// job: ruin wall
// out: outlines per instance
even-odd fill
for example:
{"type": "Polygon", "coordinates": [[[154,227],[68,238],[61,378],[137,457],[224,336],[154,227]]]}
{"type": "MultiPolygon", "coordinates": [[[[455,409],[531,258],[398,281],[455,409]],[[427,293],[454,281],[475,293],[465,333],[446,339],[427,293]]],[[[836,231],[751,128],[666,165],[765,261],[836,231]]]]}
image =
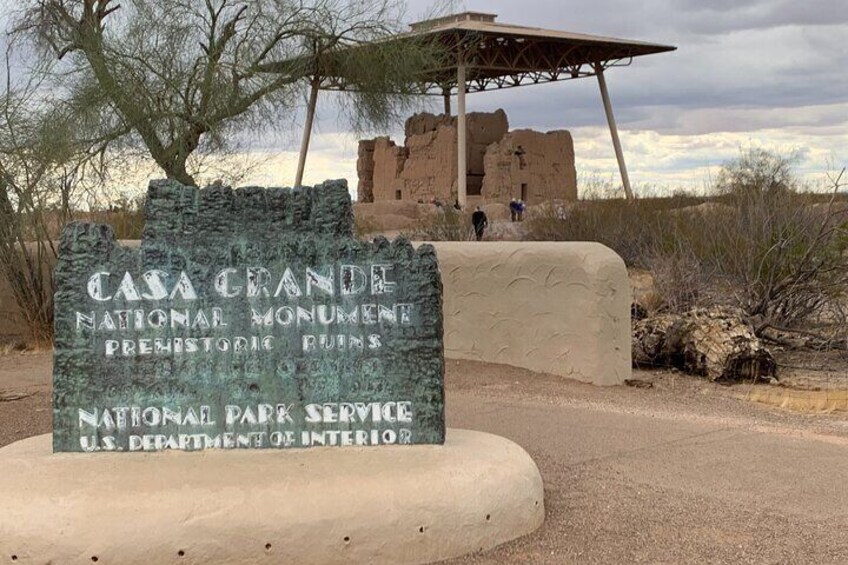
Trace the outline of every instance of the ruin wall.
{"type": "MultiPolygon", "coordinates": [[[[554,198],[576,200],[576,177],[572,139],[567,131],[540,133],[529,130],[520,130],[510,133],[507,115],[502,109],[491,113],[471,113],[467,115],[467,193],[470,197],[481,196],[487,200],[507,202],[512,198],[522,198],[529,201],[554,198]]],[[[357,170],[359,175],[359,202],[394,200],[430,202],[434,198],[449,204],[456,199],[458,170],[457,157],[457,118],[452,116],[421,113],[408,118],[404,126],[405,146],[398,146],[386,136],[360,142],[357,170]]]]}
{"type": "Polygon", "coordinates": [[[543,133],[530,130],[517,130],[507,134],[499,141],[490,145],[485,153],[484,162],[485,174],[482,193],[487,200],[508,201],[514,198],[536,203],[553,199],[576,200],[577,194],[573,141],[570,132],[562,130],[543,133]]]}
{"type": "Polygon", "coordinates": [[[396,199],[396,190],[403,188],[399,179],[405,165],[407,157],[406,148],[397,146],[395,142],[386,137],[379,137],[374,140],[372,189],[374,201],[396,199]]]}
{"type": "Polygon", "coordinates": [[[357,191],[359,202],[374,202],[374,197],[373,190],[374,156],[375,140],[360,140],[358,146],[357,170],[358,180],[357,191]]]}
{"type": "Polygon", "coordinates": [[[434,197],[446,203],[452,201],[457,192],[456,182],[457,176],[456,141],[455,128],[441,124],[436,130],[409,136],[407,142],[408,157],[401,175],[400,181],[403,199],[428,202],[434,197]]]}

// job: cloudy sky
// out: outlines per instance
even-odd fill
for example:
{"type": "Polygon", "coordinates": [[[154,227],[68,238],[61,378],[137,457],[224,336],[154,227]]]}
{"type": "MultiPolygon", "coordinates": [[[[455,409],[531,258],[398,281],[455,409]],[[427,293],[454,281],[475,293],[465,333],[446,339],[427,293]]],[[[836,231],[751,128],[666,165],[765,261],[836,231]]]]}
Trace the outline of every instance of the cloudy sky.
{"type": "MultiPolygon", "coordinates": [[[[632,182],[642,194],[685,188],[702,191],[724,161],[738,155],[741,148],[758,146],[786,153],[797,152],[799,172],[815,182],[826,170],[848,166],[848,6],[843,0],[567,0],[467,0],[462,8],[498,14],[501,22],[650,41],[678,46],[676,52],[637,58],[630,67],[609,70],[607,77],[632,182]]],[[[595,78],[469,95],[469,111],[490,111],[502,107],[508,112],[511,128],[570,129],[574,137],[578,174],[584,185],[617,180],[617,168],[595,78]]],[[[307,183],[346,176],[355,187],[356,137],[345,133],[329,94],[321,107],[305,179],[307,183]]],[[[294,135],[280,142],[283,152],[275,152],[249,179],[264,184],[292,184],[299,140],[294,135]]],[[[410,1],[411,17],[427,11],[428,2],[410,1]]],[[[399,128],[393,133],[395,139],[402,138],[399,128]]]]}

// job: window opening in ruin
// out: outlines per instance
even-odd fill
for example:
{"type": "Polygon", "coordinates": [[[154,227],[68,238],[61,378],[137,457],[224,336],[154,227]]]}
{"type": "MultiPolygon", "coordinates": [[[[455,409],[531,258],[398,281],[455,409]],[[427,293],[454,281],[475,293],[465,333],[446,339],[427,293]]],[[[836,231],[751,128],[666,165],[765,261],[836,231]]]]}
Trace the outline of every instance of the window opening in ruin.
{"type": "Polygon", "coordinates": [[[521,145],[519,145],[514,153],[518,158],[519,166],[519,170],[523,170],[527,167],[526,161],[524,155],[525,155],[525,151],[521,145]]]}
{"type": "Polygon", "coordinates": [[[528,197],[528,186],[526,183],[522,183],[521,186],[521,194],[520,199],[525,203],[527,203],[528,197]]]}
{"type": "Polygon", "coordinates": [[[396,190],[395,194],[396,200],[402,200],[402,191],[400,190],[396,190]]]}

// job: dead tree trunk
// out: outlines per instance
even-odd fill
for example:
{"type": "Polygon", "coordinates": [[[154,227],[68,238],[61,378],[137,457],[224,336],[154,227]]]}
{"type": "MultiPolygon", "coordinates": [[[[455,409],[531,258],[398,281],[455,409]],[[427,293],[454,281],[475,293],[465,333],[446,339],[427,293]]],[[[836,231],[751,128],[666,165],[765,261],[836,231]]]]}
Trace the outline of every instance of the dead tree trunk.
{"type": "Polygon", "coordinates": [[[754,334],[753,330],[744,320],[740,312],[724,308],[695,309],[682,315],[672,314],[662,314],[634,322],[632,337],[633,362],[635,366],[668,366],[678,368],[688,373],[706,377],[713,381],[760,380],[769,380],[776,377],[776,361],[770,352],[754,334]]]}

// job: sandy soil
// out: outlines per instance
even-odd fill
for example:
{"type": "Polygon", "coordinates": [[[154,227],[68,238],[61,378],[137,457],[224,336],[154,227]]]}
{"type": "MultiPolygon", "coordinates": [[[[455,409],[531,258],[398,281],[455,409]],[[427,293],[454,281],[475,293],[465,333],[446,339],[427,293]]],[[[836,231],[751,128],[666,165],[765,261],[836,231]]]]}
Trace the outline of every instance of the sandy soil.
{"type": "MultiPolygon", "coordinates": [[[[535,459],[545,480],[547,521],[538,532],[485,553],[454,560],[450,564],[561,563],[848,563],[848,414],[798,414],[746,403],[743,388],[719,386],[672,372],[634,372],[635,379],[651,383],[651,388],[599,388],[507,366],[449,360],[446,374],[448,426],[481,430],[505,436],[522,445],[535,459]]],[[[50,430],[50,354],[26,353],[0,357],[0,445],[50,430]]]]}
{"type": "Polygon", "coordinates": [[[50,353],[37,352],[35,353],[17,353],[0,356],[0,447],[16,440],[52,431],[51,386],[52,357],[50,353]]]}
{"type": "Polygon", "coordinates": [[[848,351],[831,350],[827,351],[785,351],[777,350],[773,352],[778,363],[779,377],[783,385],[803,390],[848,390],[848,351]]]}

